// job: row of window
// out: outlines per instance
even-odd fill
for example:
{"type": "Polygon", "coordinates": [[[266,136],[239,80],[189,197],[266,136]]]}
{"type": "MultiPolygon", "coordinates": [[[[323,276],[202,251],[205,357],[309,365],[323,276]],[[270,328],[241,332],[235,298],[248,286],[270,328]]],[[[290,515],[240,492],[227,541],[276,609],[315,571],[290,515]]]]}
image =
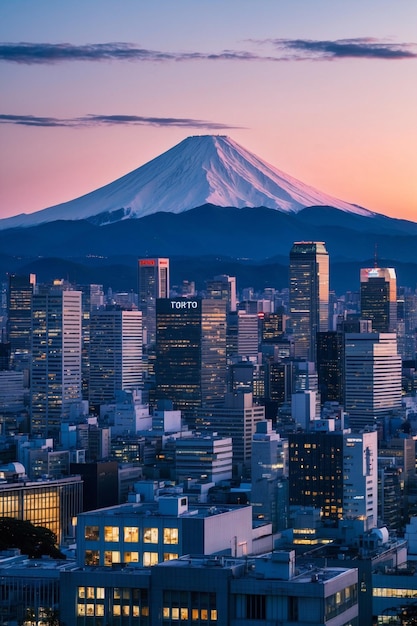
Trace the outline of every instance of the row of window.
{"type": "MultiPolygon", "coordinates": [[[[144,606],[140,607],[137,605],[130,606],[120,605],[113,605],[112,610],[112,616],[132,617],[149,616],[149,606],[144,606]]],[[[103,617],[105,614],[105,604],[77,604],[77,616],[90,616],[103,617]]]]}
{"type": "Polygon", "coordinates": [[[184,621],[190,618],[194,621],[217,622],[217,609],[202,609],[194,608],[190,609],[186,608],[171,607],[163,607],[162,612],[162,616],[164,620],[184,621]]]}
{"type": "MultiPolygon", "coordinates": [[[[139,527],[128,526],[121,529],[117,526],[104,526],[104,542],[120,542],[121,530],[123,533],[124,542],[139,542],[140,532],[139,527]]],[[[159,529],[154,527],[143,528],[143,543],[152,543],[157,544],[159,541],[159,529]]],[[[163,544],[178,544],[178,528],[163,528],[163,544]]],[[[93,541],[100,541],[100,526],[86,526],[84,536],[86,540],[93,541]]]]}
{"type": "MultiPolygon", "coordinates": [[[[111,566],[115,563],[140,563],[140,554],[136,551],[128,551],[123,553],[123,562],[121,559],[121,552],[119,551],[106,550],[104,553],[104,560],[103,564],[106,566],[111,566]]],[[[85,552],[84,565],[97,566],[101,565],[100,560],[100,550],[86,550],[85,552]]],[[[145,551],[143,554],[143,566],[149,566],[156,565],[160,560],[159,553],[145,551]]],[[[163,561],[178,559],[178,553],[173,553],[163,552],[163,561]]]]}

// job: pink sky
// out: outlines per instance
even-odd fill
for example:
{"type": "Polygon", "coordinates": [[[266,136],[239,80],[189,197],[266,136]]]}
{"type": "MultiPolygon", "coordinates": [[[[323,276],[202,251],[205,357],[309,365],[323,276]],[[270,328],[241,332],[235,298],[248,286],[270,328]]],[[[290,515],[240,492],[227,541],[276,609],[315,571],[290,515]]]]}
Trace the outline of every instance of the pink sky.
{"type": "Polygon", "coordinates": [[[48,0],[21,3],[6,0],[0,4],[0,68],[3,87],[0,102],[0,217],[32,212],[75,198],[107,183],[140,166],[191,134],[224,133],[274,166],[322,191],[380,213],[417,221],[417,80],[416,4],[401,0],[395,3],[381,0],[376,11],[372,0],[336,3],[332,0],[296,0],[292,3],[244,0],[185,0],[174,3],[170,0],[141,3],[128,0],[75,0],[66,4],[48,0]]]}

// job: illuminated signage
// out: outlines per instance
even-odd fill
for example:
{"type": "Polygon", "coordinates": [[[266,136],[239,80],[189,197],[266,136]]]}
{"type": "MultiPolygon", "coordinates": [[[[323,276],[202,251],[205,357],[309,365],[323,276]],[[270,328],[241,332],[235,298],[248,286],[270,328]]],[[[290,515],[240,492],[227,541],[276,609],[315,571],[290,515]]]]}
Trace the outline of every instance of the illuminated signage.
{"type": "Polygon", "coordinates": [[[368,277],[379,277],[379,270],[375,268],[368,270],[368,277]]]}
{"type": "Polygon", "coordinates": [[[189,300],[190,301],[171,301],[171,309],[197,309],[198,307],[198,302],[189,300]]]}
{"type": "Polygon", "coordinates": [[[156,264],[155,260],[149,259],[143,259],[139,261],[139,265],[142,266],[155,266],[156,264]]]}

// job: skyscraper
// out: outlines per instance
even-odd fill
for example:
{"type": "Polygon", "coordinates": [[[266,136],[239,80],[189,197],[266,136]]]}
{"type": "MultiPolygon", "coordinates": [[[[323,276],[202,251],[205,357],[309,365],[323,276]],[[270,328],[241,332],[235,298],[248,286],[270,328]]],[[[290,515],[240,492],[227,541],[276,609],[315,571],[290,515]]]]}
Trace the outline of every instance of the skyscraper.
{"type": "Polygon", "coordinates": [[[360,272],[361,318],[372,320],[372,330],[381,333],[387,333],[396,332],[397,328],[397,300],[396,273],[394,268],[363,268],[360,272]]]}
{"type": "Polygon", "coordinates": [[[30,400],[31,398],[31,433],[45,437],[50,436],[58,438],[62,419],[69,417],[71,405],[79,403],[82,397],[81,388],[81,292],[57,289],[46,289],[32,296],[32,338],[31,347],[32,355],[30,400]]]}
{"type": "Polygon", "coordinates": [[[295,357],[312,361],[316,360],[316,333],[328,331],[329,320],[329,260],[328,253],[323,242],[295,242],[290,252],[290,326],[293,332],[295,357]]]}
{"type": "Polygon", "coordinates": [[[116,392],[124,390],[132,390],[140,388],[142,383],[142,313],[138,311],[113,310],[102,310],[92,313],[90,323],[90,370],[89,399],[91,404],[96,405],[115,402],[116,392]]]}
{"type": "Polygon", "coordinates": [[[397,342],[395,333],[358,333],[345,335],[345,409],[349,416],[349,426],[355,430],[361,430],[367,427],[375,427],[401,409],[401,399],[402,395],[401,382],[402,361],[397,349],[397,342]]]}
{"type": "Polygon", "coordinates": [[[227,312],[236,311],[237,302],[236,287],[236,278],[226,275],[215,276],[212,280],[207,281],[206,286],[206,292],[207,298],[222,299],[227,300],[227,312]]]}
{"type": "Polygon", "coordinates": [[[169,298],[170,283],[169,276],[169,258],[147,258],[138,260],[138,307],[143,315],[144,343],[151,344],[155,342],[156,322],[156,300],[159,298],[169,298]]]}
{"type": "Polygon", "coordinates": [[[9,277],[8,300],[8,340],[10,343],[12,366],[17,369],[29,365],[29,356],[31,345],[31,315],[32,297],[37,278],[34,274],[22,275],[17,275],[11,274],[9,277]]]}
{"type": "Polygon", "coordinates": [[[226,388],[226,302],[221,300],[175,298],[177,299],[158,299],[156,305],[156,360],[155,365],[156,387],[156,398],[172,400],[176,408],[185,410],[223,398],[226,388]]]}

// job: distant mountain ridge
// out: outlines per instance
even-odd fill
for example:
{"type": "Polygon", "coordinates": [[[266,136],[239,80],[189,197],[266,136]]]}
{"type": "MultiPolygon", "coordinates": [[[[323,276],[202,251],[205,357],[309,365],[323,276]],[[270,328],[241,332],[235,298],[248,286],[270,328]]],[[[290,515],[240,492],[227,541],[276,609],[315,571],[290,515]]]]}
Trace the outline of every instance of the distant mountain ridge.
{"type": "Polygon", "coordinates": [[[287,213],[296,213],[309,206],[330,206],[345,212],[371,217],[376,214],[363,208],[335,198],[312,187],[273,167],[226,136],[204,135],[189,137],[149,162],[120,178],[79,198],[29,214],[23,214],[0,220],[0,229],[27,227],[58,220],[87,220],[99,225],[130,219],[138,219],[160,212],[179,214],[207,204],[223,207],[247,208],[264,207],[287,213]]]}

